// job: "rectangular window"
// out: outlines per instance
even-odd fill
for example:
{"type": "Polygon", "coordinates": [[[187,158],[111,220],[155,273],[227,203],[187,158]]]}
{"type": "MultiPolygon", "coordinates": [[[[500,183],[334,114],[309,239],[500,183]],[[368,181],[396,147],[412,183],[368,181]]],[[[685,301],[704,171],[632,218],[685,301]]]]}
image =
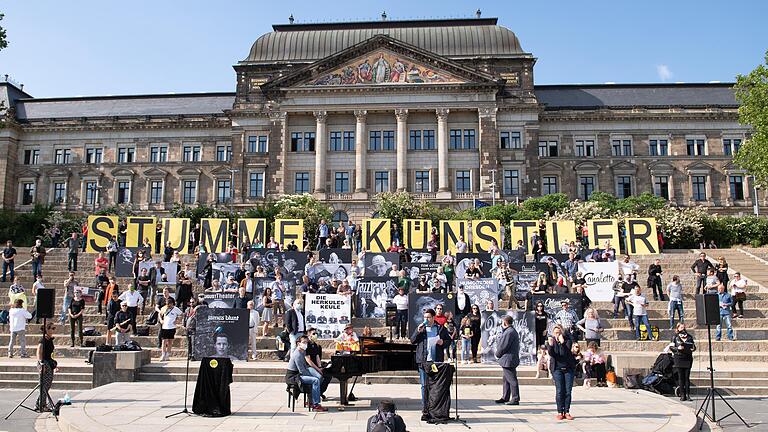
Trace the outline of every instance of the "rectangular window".
{"type": "Polygon", "coordinates": [[[183,195],[182,199],[184,204],[194,204],[197,200],[197,195],[196,191],[197,187],[197,181],[193,180],[183,180],[183,195]]]}
{"type": "Polygon", "coordinates": [[[389,192],[389,171],[376,171],[374,174],[374,192],[376,193],[389,192]]]}
{"type": "Polygon", "coordinates": [[[158,204],[162,202],[163,188],[163,181],[159,180],[151,180],[150,183],[150,204],[158,204]]]}
{"type": "Polygon", "coordinates": [[[686,139],[687,155],[690,156],[702,156],[706,155],[705,139],[686,139]]]}
{"type": "Polygon", "coordinates": [[[183,146],[183,162],[200,162],[201,158],[201,146],[183,146]]]}
{"type": "Polygon", "coordinates": [[[56,149],[55,152],[54,164],[69,164],[71,161],[71,149],[56,149]]]}
{"type": "Polygon", "coordinates": [[[520,195],[519,180],[519,170],[504,170],[503,195],[520,195]]]}
{"type": "Polygon", "coordinates": [[[268,144],[268,137],[264,135],[258,136],[248,136],[248,153],[266,153],[268,147],[267,142],[268,144]]]}
{"type": "Polygon", "coordinates": [[[386,150],[391,151],[395,149],[395,131],[390,130],[382,132],[382,150],[386,150]]]}
{"type": "Polygon", "coordinates": [[[654,194],[659,197],[669,200],[669,176],[655,176],[654,181],[654,194]]]}
{"type": "Polygon", "coordinates": [[[315,132],[295,132],[291,134],[291,152],[310,152],[314,151],[315,147],[315,132]]]}
{"type": "Polygon", "coordinates": [[[87,148],[86,151],[86,163],[91,164],[98,164],[102,163],[102,148],[87,148]]]}
{"type": "Polygon", "coordinates": [[[355,131],[344,131],[343,134],[342,151],[355,151],[355,131]]]}
{"type": "Polygon", "coordinates": [[[167,162],[167,158],[168,150],[167,146],[152,146],[150,149],[150,162],[158,163],[159,162],[167,162]]]}
{"type": "Polygon", "coordinates": [[[464,129],[464,138],[463,149],[476,149],[476,133],[475,129],[464,129]]]}
{"type": "Polygon", "coordinates": [[[500,148],[505,149],[522,149],[521,137],[521,133],[517,131],[501,131],[500,134],[500,148]]]}
{"type": "Polygon", "coordinates": [[[649,141],[649,154],[652,156],[668,156],[668,140],[664,139],[653,139],[649,141]]]}
{"type": "Polygon", "coordinates": [[[558,184],[556,176],[544,176],[542,179],[542,196],[558,193],[558,184]]]}
{"type": "Polygon", "coordinates": [[[632,196],[631,176],[618,176],[616,180],[617,198],[626,198],[632,196]]]}
{"type": "Polygon", "coordinates": [[[118,154],[117,163],[131,163],[135,162],[135,148],[131,147],[118,147],[118,154]]]}
{"type": "Polygon", "coordinates": [[[217,180],[217,203],[229,203],[232,197],[231,192],[231,185],[230,180],[217,180]]]}
{"type": "Polygon", "coordinates": [[[249,178],[249,196],[253,198],[263,198],[265,194],[264,187],[264,172],[251,172],[249,178]]]}
{"type": "Polygon", "coordinates": [[[39,156],[40,152],[39,149],[29,149],[24,151],[24,164],[27,165],[35,165],[39,163],[39,156]]]}
{"type": "Polygon", "coordinates": [[[455,188],[456,192],[471,192],[472,189],[471,184],[471,172],[468,170],[457,170],[456,173],[456,184],[455,188]]]}
{"type": "Polygon", "coordinates": [[[627,140],[620,140],[612,140],[612,156],[632,156],[632,144],[631,140],[625,139],[627,140]]]}
{"type": "Polygon", "coordinates": [[[302,194],[309,193],[309,172],[297,172],[295,175],[295,186],[294,190],[296,194],[302,194]]]}
{"type": "Polygon", "coordinates": [[[576,140],[576,157],[595,157],[595,151],[594,140],[576,140]]]}
{"type": "Polygon", "coordinates": [[[431,191],[430,184],[430,171],[416,171],[415,176],[415,193],[427,193],[431,191]]]}
{"type": "Polygon", "coordinates": [[[369,140],[368,149],[372,151],[377,151],[381,150],[381,131],[369,131],[369,140]]]}
{"type": "Polygon", "coordinates": [[[55,182],[53,192],[53,204],[61,204],[65,202],[66,196],[66,183],[62,182],[55,182]]]}
{"type": "Polygon", "coordinates": [[[125,204],[130,202],[130,193],[131,185],[130,181],[119,181],[117,184],[117,204],[125,204]]]}
{"type": "Polygon", "coordinates": [[[595,178],[592,176],[580,176],[579,179],[579,186],[578,195],[580,199],[585,201],[588,200],[594,191],[595,182],[595,178]]]}
{"type": "Polygon", "coordinates": [[[436,148],[435,137],[435,130],[422,130],[422,146],[424,150],[433,150],[436,148]]]}
{"type": "Polygon", "coordinates": [[[338,151],[342,150],[342,136],[341,131],[331,131],[329,135],[329,147],[331,151],[338,151]]]}
{"type": "Polygon", "coordinates": [[[23,183],[22,204],[25,205],[30,205],[34,203],[35,199],[35,183],[23,183]]]}
{"type": "Polygon", "coordinates": [[[741,139],[723,139],[723,149],[724,155],[729,156],[735,155],[738,151],[741,145],[741,139]]]}
{"type": "Polygon", "coordinates": [[[409,135],[409,149],[416,150],[421,150],[422,148],[421,134],[421,130],[410,130],[409,135]]]}
{"type": "Polygon", "coordinates": [[[538,153],[540,157],[558,157],[558,141],[539,141],[538,146],[538,153]]]}
{"type": "Polygon", "coordinates": [[[335,178],[334,189],[335,193],[349,193],[350,188],[349,181],[349,172],[335,172],[335,178]]]}
{"type": "Polygon", "coordinates": [[[739,175],[730,175],[729,178],[730,195],[732,200],[744,200],[744,187],[743,176],[739,175]]]}
{"type": "Polygon", "coordinates": [[[692,176],[692,196],[695,201],[707,201],[706,186],[706,176],[692,176]]]}
{"type": "Polygon", "coordinates": [[[449,132],[449,149],[460,149],[462,145],[461,143],[462,133],[462,129],[451,129],[449,132]]]}
{"type": "Polygon", "coordinates": [[[218,145],[216,149],[216,161],[223,162],[228,162],[231,160],[232,150],[232,145],[218,145]]]}
{"type": "Polygon", "coordinates": [[[98,193],[97,183],[93,181],[85,182],[85,204],[90,206],[94,205],[97,199],[97,191],[98,193]]]}

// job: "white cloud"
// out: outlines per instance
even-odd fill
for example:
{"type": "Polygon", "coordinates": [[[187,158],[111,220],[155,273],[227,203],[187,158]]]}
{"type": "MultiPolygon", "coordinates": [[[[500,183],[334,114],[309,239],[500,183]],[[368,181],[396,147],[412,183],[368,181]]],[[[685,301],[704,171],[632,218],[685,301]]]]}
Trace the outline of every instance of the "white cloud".
{"type": "Polygon", "coordinates": [[[659,77],[662,81],[666,81],[673,77],[673,73],[667,65],[662,64],[656,66],[657,73],[659,77]]]}

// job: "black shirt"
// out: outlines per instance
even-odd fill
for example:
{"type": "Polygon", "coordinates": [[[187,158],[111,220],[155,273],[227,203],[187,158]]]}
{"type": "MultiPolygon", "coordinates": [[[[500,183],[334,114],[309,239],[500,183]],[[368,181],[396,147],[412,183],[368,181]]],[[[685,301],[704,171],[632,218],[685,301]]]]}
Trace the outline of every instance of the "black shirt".
{"type": "Polygon", "coordinates": [[[245,297],[239,297],[239,296],[235,298],[235,308],[241,309],[247,309],[247,304],[251,299],[251,298],[247,293],[245,297]]]}
{"type": "Polygon", "coordinates": [[[476,267],[469,269],[465,272],[465,277],[467,278],[482,277],[483,275],[481,270],[476,267]]]}
{"type": "Polygon", "coordinates": [[[3,254],[4,258],[9,258],[16,255],[17,253],[16,249],[12,247],[6,247],[5,249],[4,247],[3,254]]]}
{"type": "Polygon", "coordinates": [[[54,346],[52,338],[50,339],[45,336],[41,338],[40,342],[43,348],[43,362],[53,362],[52,355],[54,351],[54,346]]]}
{"type": "Polygon", "coordinates": [[[322,347],[318,344],[314,342],[310,341],[307,346],[306,353],[315,363],[316,360],[316,366],[320,367],[321,366],[320,362],[322,358],[322,347]]]}
{"type": "Polygon", "coordinates": [[[106,287],[109,283],[109,277],[105,274],[101,274],[97,276],[96,277],[96,287],[98,288],[102,288],[106,287]]]}
{"type": "Polygon", "coordinates": [[[129,328],[131,317],[131,315],[126,311],[121,310],[116,313],[114,321],[116,326],[118,326],[122,329],[126,330],[125,329],[129,328]],[[130,321],[127,324],[126,321],[130,321]]]}
{"type": "Polygon", "coordinates": [[[78,301],[73,299],[70,305],[69,310],[70,311],[72,315],[76,315],[82,311],[85,307],[85,302],[82,298],[78,301]]]}
{"type": "MultiPolygon", "coordinates": [[[[136,279],[140,282],[148,282],[150,281],[150,277],[148,276],[140,276],[136,279]]],[[[146,290],[149,288],[149,284],[145,285],[143,284],[137,283],[137,289],[142,290],[146,290]]]]}

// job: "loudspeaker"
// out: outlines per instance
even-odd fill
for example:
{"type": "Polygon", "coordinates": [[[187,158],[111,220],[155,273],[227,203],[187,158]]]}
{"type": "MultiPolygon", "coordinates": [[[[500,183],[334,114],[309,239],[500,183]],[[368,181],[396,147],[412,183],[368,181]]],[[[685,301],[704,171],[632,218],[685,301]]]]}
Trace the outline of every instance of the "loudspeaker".
{"type": "Polygon", "coordinates": [[[37,318],[54,318],[55,302],[55,290],[50,288],[42,288],[37,290],[36,308],[37,318]]]}
{"type": "Polygon", "coordinates": [[[719,298],[718,294],[705,294],[701,295],[696,295],[696,321],[697,325],[718,325],[720,322],[720,317],[719,313],[720,309],[719,304],[719,298]]]}

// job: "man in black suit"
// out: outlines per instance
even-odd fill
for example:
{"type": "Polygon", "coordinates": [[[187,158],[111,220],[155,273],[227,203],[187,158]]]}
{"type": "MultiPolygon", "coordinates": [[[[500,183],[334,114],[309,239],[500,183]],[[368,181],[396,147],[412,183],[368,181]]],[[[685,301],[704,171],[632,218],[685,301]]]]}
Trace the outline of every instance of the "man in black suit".
{"type": "Polygon", "coordinates": [[[296,342],[305,332],[305,319],[303,313],[303,302],[300,298],[293,302],[293,307],[286,312],[284,319],[286,327],[289,333],[289,337],[291,345],[291,353],[296,347],[296,342]]]}
{"type": "Polygon", "coordinates": [[[520,398],[519,387],[516,369],[519,365],[519,349],[520,341],[518,333],[512,326],[513,320],[511,316],[504,316],[502,322],[502,334],[500,335],[495,354],[498,359],[499,364],[503,370],[503,393],[502,398],[495,401],[497,403],[506,403],[509,405],[519,405],[520,398]]]}

